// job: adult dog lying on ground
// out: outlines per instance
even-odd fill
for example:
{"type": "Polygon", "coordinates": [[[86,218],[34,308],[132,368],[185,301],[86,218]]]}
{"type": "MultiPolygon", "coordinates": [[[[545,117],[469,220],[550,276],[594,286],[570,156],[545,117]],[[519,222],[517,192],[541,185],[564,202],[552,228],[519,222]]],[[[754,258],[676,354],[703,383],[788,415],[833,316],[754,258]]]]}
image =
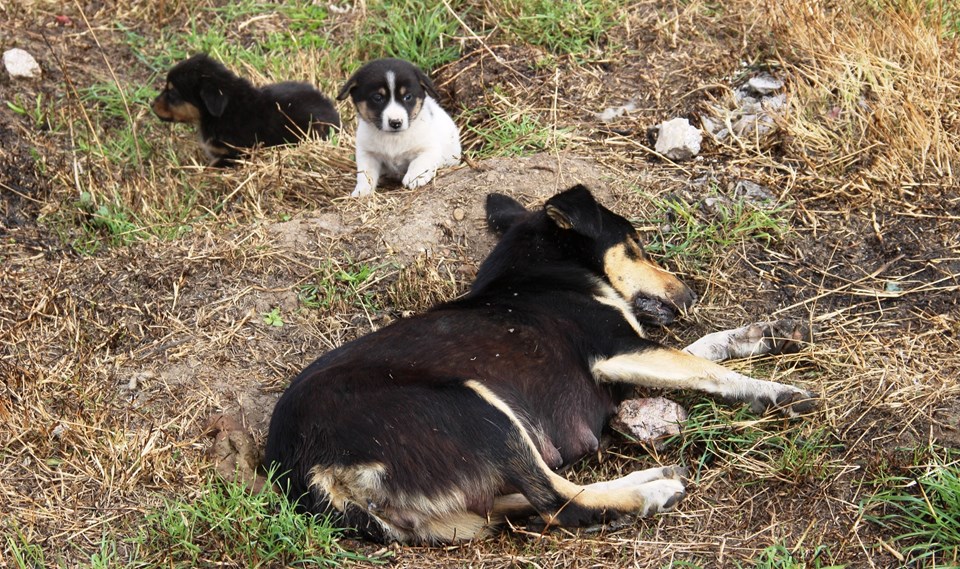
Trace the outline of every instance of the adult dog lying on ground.
{"type": "Polygon", "coordinates": [[[339,116],[331,101],[310,84],[299,82],[283,82],[257,88],[205,54],[197,54],[179,63],[168,72],[165,87],[151,105],[160,120],[198,124],[201,146],[213,166],[229,165],[247,149],[260,145],[271,146],[300,141],[309,133],[324,138],[328,137],[331,128],[337,129],[340,125],[339,116]]]}
{"type": "MultiPolygon", "coordinates": [[[[308,512],[338,512],[342,523],[375,540],[413,542],[449,542],[483,536],[507,517],[537,514],[549,525],[580,526],[606,522],[625,515],[645,515],[670,509],[685,495],[680,468],[666,467],[634,472],[620,479],[580,486],[553,472],[598,449],[600,435],[621,400],[637,385],[701,390],[726,399],[749,402],[757,409],[774,407],[791,416],[813,409],[813,394],[796,387],[750,378],[690,353],[665,347],[643,337],[639,320],[665,324],[694,303],[694,292],[647,257],[630,222],[597,203],[587,189],[578,185],[549,199],[541,211],[528,211],[509,197],[491,194],[486,202],[489,225],[504,236],[483,264],[468,295],[350,342],[320,357],[296,377],[276,405],[269,428],[265,464],[277,466],[280,486],[308,512]]],[[[761,335],[717,335],[737,353],[771,350],[761,335]]],[[[693,351],[712,352],[709,340],[693,351]]]]}

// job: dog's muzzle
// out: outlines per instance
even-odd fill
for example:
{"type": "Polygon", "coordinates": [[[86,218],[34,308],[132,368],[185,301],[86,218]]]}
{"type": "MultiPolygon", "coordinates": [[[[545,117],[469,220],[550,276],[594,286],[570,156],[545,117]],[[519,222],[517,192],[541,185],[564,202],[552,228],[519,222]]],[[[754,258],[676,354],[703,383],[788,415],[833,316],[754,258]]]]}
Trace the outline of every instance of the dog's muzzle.
{"type": "Polygon", "coordinates": [[[639,295],[633,298],[632,304],[635,315],[640,322],[652,325],[664,326],[673,323],[681,313],[685,312],[693,306],[697,299],[696,293],[684,285],[683,289],[672,295],[668,302],[661,299],[639,295]]]}

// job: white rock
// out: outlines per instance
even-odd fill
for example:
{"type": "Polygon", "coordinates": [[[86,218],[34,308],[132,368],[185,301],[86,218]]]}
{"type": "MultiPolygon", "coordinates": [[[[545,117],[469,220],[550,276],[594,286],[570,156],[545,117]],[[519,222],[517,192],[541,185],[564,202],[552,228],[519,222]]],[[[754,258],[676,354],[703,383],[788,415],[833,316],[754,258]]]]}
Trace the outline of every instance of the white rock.
{"type": "Polygon", "coordinates": [[[611,421],[610,426],[614,429],[639,441],[653,444],[657,449],[662,448],[664,439],[681,432],[681,425],[687,418],[687,412],[678,404],[668,399],[661,397],[643,398],[626,400],[619,405],[617,414],[611,421]]]}
{"type": "Polygon", "coordinates": [[[702,135],[700,129],[693,127],[686,118],[675,118],[660,125],[658,138],[655,147],[657,152],[673,160],[681,161],[689,159],[699,154],[702,135]]]}
{"type": "Polygon", "coordinates": [[[752,78],[748,82],[749,88],[762,95],[767,94],[780,89],[783,87],[783,82],[768,74],[763,74],[752,78]]]}
{"type": "Polygon", "coordinates": [[[41,69],[38,63],[29,53],[22,49],[18,48],[14,48],[4,52],[2,57],[4,66],[9,74],[13,78],[27,78],[31,79],[39,77],[41,73],[41,69]]]}
{"type": "Polygon", "coordinates": [[[606,108],[603,112],[596,115],[602,122],[610,122],[628,112],[636,110],[636,102],[632,100],[622,106],[606,108]]]}

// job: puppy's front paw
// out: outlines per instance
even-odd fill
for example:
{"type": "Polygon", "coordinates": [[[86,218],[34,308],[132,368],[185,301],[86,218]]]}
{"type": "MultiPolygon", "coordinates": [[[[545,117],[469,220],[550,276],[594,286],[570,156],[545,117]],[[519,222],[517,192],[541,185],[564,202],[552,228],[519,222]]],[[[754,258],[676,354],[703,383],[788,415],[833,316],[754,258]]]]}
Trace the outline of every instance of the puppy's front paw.
{"type": "Polygon", "coordinates": [[[418,173],[415,173],[411,170],[407,172],[402,181],[404,186],[409,189],[416,189],[429,183],[436,176],[436,169],[429,169],[418,173]]]}
{"type": "Polygon", "coordinates": [[[374,188],[369,182],[363,181],[358,181],[354,191],[351,194],[352,197],[362,197],[374,194],[374,188]]]}

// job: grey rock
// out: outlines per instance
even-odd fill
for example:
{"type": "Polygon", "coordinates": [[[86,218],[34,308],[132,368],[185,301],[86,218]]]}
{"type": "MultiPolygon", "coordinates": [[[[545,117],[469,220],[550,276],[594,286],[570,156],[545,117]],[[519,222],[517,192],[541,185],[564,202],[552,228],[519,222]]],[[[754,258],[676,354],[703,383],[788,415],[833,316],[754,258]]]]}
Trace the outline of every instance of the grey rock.
{"type": "Polygon", "coordinates": [[[734,194],[735,198],[743,199],[752,202],[771,202],[775,200],[774,194],[766,188],[758,184],[748,180],[739,180],[734,187],[734,194]]]}
{"type": "Polygon", "coordinates": [[[699,153],[702,140],[701,130],[692,126],[686,118],[675,118],[660,125],[658,138],[655,147],[656,151],[670,159],[678,161],[687,160],[695,156],[699,153]]]}
{"type": "Polygon", "coordinates": [[[678,404],[668,399],[661,397],[643,398],[626,400],[619,405],[617,415],[612,419],[610,424],[613,429],[639,441],[651,444],[659,449],[663,448],[665,438],[681,433],[681,425],[687,418],[687,412],[678,404]]]}
{"type": "Polygon", "coordinates": [[[762,95],[768,94],[783,88],[784,85],[782,81],[768,74],[761,74],[750,79],[747,84],[748,87],[755,92],[762,95]]]}

